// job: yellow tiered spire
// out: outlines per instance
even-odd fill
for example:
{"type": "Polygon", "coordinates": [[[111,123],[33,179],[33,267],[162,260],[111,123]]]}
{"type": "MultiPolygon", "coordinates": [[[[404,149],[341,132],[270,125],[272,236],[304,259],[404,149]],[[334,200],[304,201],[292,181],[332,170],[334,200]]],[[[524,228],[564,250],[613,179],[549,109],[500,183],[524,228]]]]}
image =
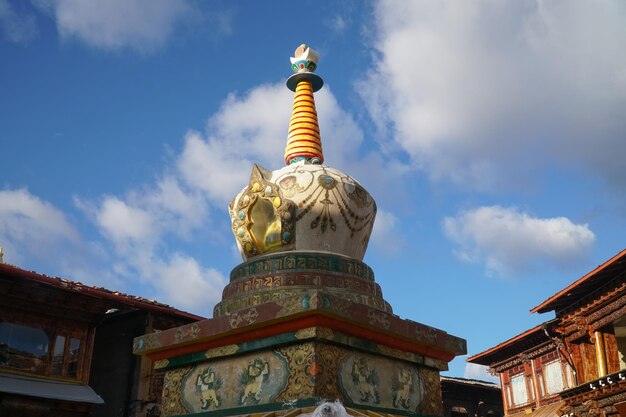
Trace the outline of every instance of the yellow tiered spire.
{"type": "Polygon", "coordinates": [[[323,85],[322,79],[313,72],[317,66],[318,54],[306,45],[302,44],[295,50],[295,57],[291,58],[292,68],[296,73],[288,79],[287,86],[295,92],[291,119],[288,134],[288,139],[285,151],[285,161],[287,165],[301,160],[305,160],[315,163],[323,163],[324,160],[317,114],[313,93],[319,90],[323,85]]]}

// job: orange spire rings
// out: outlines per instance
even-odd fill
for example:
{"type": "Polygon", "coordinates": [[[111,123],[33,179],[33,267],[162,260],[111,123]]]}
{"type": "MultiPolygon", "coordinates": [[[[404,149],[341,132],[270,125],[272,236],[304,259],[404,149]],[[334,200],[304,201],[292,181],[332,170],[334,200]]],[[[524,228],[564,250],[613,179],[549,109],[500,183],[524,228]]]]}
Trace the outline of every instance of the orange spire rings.
{"type": "Polygon", "coordinates": [[[303,80],[298,82],[295,92],[292,114],[290,121],[288,137],[285,153],[285,161],[288,165],[293,161],[304,159],[318,158],[320,163],[323,163],[323,156],[319,126],[313,93],[313,87],[310,81],[303,80]]]}

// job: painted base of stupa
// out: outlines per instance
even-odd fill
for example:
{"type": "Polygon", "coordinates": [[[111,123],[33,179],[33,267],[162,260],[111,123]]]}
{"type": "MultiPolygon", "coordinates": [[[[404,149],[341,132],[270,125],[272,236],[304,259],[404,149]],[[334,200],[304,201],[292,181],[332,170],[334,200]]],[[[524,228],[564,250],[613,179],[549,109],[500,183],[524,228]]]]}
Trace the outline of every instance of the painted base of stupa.
{"type": "Polygon", "coordinates": [[[231,284],[247,282],[251,297],[226,286],[222,307],[235,297],[247,300],[265,300],[263,293],[274,293],[274,288],[255,287],[253,276],[262,282],[283,283],[294,291],[293,295],[263,302],[225,314],[217,313],[214,318],[158,333],[149,334],[135,339],[135,354],[146,355],[156,362],[156,369],[165,371],[162,416],[198,415],[226,416],[275,411],[312,406],[324,399],[342,401],[346,407],[399,415],[442,415],[439,374],[453,357],[466,353],[465,341],[437,329],[397,317],[387,310],[388,303],[371,302],[365,294],[357,300],[341,297],[341,287],[328,288],[322,285],[332,278],[336,284],[350,278],[353,282],[368,281],[371,270],[349,265],[349,258],[328,259],[334,255],[290,253],[297,262],[276,263],[277,256],[265,258],[265,267],[249,262],[236,267],[231,275],[231,284]],[[313,277],[308,286],[298,279],[302,275],[313,277]],[[296,259],[318,259],[304,264],[296,259]]]}

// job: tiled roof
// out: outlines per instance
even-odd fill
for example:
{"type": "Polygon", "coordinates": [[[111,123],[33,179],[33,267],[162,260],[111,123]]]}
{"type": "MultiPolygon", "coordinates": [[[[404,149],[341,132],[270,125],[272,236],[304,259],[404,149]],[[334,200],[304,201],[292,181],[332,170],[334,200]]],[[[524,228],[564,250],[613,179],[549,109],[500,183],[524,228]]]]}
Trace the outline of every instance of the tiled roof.
{"type": "Polygon", "coordinates": [[[442,382],[449,382],[462,384],[467,385],[483,386],[484,387],[496,389],[500,390],[500,385],[495,383],[480,380],[464,378],[456,377],[441,376],[440,378],[442,382]]]}
{"type": "Polygon", "coordinates": [[[489,366],[496,362],[500,356],[505,355],[504,350],[507,349],[515,349],[517,344],[521,347],[518,350],[524,351],[528,348],[527,344],[530,344],[530,346],[537,345],[537,341],[543,340],[548,341],[549,339],[544,332],[543,327],[552,321],[549,321],[538,325],[520,334],[497,345],[473,356],[469,357],[466,361],[471,363],[475,363],[489,366]]]}
{"type": "Polygon", "coordinates": [[[626,269],[626,248],[579,279],[570,285],[552,296],[537,306],[530,310],[532,314],[536,312],[542,313],[559,309],[570,304],[575,301],[588,294],[604,282],[618,274],[623,274],[626,269]]]}
{"type": "Polygon", "coordinates": [[[102,287],[90,286],[77,282],[61,278],[49,276],[32,271],[25,270],[15,266],[4,263],[0,263],[0,275],[5,275],[60,289],[65,291],[84,294],[96,298],[107,300],[137,309],[141,309],[168,314],[193,320],[202,320],[204,317],[183,311],[157,301],[116,291],[112,291],[102,287]]]}

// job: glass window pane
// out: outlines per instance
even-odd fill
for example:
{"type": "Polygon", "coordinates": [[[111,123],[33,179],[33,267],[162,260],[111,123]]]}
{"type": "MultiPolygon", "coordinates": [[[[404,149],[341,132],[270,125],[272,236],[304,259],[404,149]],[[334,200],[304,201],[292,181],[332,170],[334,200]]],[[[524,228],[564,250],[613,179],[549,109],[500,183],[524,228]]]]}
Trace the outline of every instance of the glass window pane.
{"type": "Polygon", "coordinates": [[[63,359],[65,347],[65,337],[58,335],[56,337],[53,354],[52,362],[51,375],[61,375],[62,373],[63,359]]]}
{"type": "Polygon", "coordinates": [[[558,393],[564,389],[563,377],[561,367],[560,361],[555,361],[548,364],[545,364],[543,368],[546,384],[546,390],[548,394],[554,394],[558,393]]]}
{"type": "Polygon", "coordinates": [[[45,332],[41,329],[4,322],[0,322],[0,366],[8,367],[34,373],[44,373],[46,366],[48,347],[48,337],[45,332]]]}
{"type": "Polygon", "coordinates": [[[528,402],[528,395],[526,387],[526,383],[525,378],[523,374],[519,374],[511,378],[511,385],[513,393],[513,403],[515,406],[524,404],[528,402]]]}
{"type": "Polygon", "coordinates": [[[70,377],[76,377],[78,372],[78,367],[80,355],[80,340],[73,338],[70,340],[69,353],[68,371],[67,375],[70,377]]]}

